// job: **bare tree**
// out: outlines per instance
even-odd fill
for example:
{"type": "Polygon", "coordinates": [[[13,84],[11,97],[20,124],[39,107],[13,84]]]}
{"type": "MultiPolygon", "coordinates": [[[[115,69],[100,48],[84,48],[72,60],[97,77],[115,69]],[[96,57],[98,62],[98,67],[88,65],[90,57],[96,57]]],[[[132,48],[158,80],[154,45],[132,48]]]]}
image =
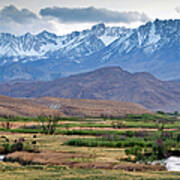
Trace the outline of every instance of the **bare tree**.
{"type": "Polygon", "coordinates": [[[51,115],[47,116],[40,116],[39,118],[41,122],[41,126],[44,134],[51,134],[51,135],[55,133],[57,124],[58,124],[59,118],[58,116],[54,116],[51,115]]]}

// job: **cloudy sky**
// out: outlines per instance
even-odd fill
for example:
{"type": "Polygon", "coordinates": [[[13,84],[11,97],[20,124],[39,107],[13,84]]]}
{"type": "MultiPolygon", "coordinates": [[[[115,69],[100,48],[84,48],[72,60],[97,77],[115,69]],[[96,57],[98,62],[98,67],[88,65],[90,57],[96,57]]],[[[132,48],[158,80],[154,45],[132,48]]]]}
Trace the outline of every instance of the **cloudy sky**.
{"type": "Polygon", "coordinates": [[[80,30],[88,28],[95,24],[102,22],[110,26],[119,26],[136,27],[147,22],[148,21],[152,21],[157,18],[160,19],[180,19],[180,0],[112,0],[30,0],[0,0],[0,32],[7,32],[17,34],[23,34],[27,32],[34,33],[38,33],[43,30],[47,30],[55,33],[59,35],[69,33],[75,30],[80,30]]]}

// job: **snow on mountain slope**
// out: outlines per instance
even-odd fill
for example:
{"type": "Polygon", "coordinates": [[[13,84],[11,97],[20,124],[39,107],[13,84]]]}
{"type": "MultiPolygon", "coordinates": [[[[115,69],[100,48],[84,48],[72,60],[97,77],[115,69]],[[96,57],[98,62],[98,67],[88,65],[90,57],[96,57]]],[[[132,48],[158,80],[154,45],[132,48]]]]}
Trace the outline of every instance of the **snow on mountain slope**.
{"type": "Polygon", "coordinates": [[[70,34],[63,36],[57,36],[54,34],[44,31],[41,33],[37,35],[33,35],[29,33],[27,33],[24,35],[19,37],[11,34],[3,33],[0,34],[0,56],[3,57],[15,57],[36,56],[37,58],[47,56],[45,55],[57,51],[63,52],[63,54],[69,53],[69,51],[71,51],[77,47],[81,46],[81,50],[83,48],[82,46],[84,45],[84,48],[90,48],[90,52],[86,54],[88,55],[97,51],[103,48],[111,43],[120,36],[120,34],[126,30],[124,27],[122,31],[121,28],[117,27],[115,32],[114,33],[114,28],[106,28],[104,24],[100,24],[93,26],[91,30],[85,30],[81,32],[74,32],[70,34]],[[100,41],[99,43],[99,47],[98,48],[96,43],[93,43],[89,40],[91,37],[96,39],[100,41]],[[91,48],[87,46],[91,46],[93,48],[91,48]],[[93,46],[97,46],[94,49],[93,46]],[[90,45],[87,43],[91,43],[90,45]]]}
{"type": "Polygon", "coordinates": [[[156,20],[153,22],[149,22],[135,29],[129,29],[122,27],[107,27],[103,24],[97,24],[90,29],[79,32],[73,32],[64,36],[60,36],[44,31],[36,35],[28,33],[22,36],[15,36],[11,34],[4,33],[0,33],[0,80],[6,81],[14,79],[27,77],[28,80],[51,80],[60,76],[65,76],[91,70],[104,66],[117,65],[131,72],[137,72],[144,71],[149,72],[161,79],[180,79],[180,20],[156,20]]]}
{"type": "Polygon", "coordinates": [[[112,56],[116,56],[118,55],[120,57],[125,55],[126,56],[132,53],[139,51],[141,51],[142,56],[143,55],[145,54],[149,56],[161,49],[167,45],[172,46],[174,42],[179,43],[180,37],[180,21],[176,20],[179,22],[173,21],[173,23],[172,23],[168,21],[162,21],[156,20],[154,23],[150,22],[145,25],[131,31],[122,35],[108,46],[102,53],[104,54],[103,59],[105,55],[106,56],[109,56],[108,60],[111,60],[112,56]]]}
{"type": "Polygon", "coordinates": [[[167,80],[176,79],[180,79],[180,74],[179,70],[180,66],[180,20],[168,20],[160,21],[162,20],[157,20],[153,22],[148,22],[148,23],[138,28],[131,31],[131,33],[127,33],[123,36],[121,36],[102,51],[97,53],[94,57],[91,57],[91,59],[100,59],[103,64],[103,66],[107,66],[111,64],[115,65],[119,65],[123,68],[131,72],[137,72],[144,71],[149,72],[161,79],[167,80]]]}

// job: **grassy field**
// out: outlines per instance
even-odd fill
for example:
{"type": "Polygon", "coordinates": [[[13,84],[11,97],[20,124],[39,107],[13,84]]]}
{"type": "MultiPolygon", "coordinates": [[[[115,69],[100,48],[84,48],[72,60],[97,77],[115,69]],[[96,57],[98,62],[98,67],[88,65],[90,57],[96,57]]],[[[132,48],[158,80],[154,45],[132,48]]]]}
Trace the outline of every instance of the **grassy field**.
{"type": "Polygon", "coordinates": [[[75,180],[80,180],[84,179],[91,180],[148,179],[180,179],[180,173],[176,172],[167,172],[164,168],[159,165],[153,167],[145,163],[139,164],[135,163],[137,157],[140,158],[139,155],[149,155],[155,146],[157,139],[161,137],[164,144],[168,147],[172,147],[167,150],[176,151],[180,151],[180,123],[179,116],[168,114],[162,114],[146,115],[129,115],[125,117],[117,118],[59,118],[54,125],[55,127],[54,132],[51,134],[43,129],[43,125],[47,127],[50,119],[46,118],[2,117],[0,120],[0,153],[7,152],[7,159],[10,162],[0,162],[0,179],[27,179],[46,180],[50,179],[75,180]],[[138,149],[136,153],[130,151],[135,148],[138,149]]]}
{"type": "Polygon", "coordinates": [[[115,170],[90,169],[68,169],[64,167],[55,166],[49,165],[46,166],[38,165],[20,166],[20,165],[16,163],[12,164],[6,163],[8,164],[1,163],[0,166],[1,167],[0,172],[0,179],[4,180],[5,179],[32,180],[36,179],[37,180],[60,180],[58,179],[65,180],[86,180],[84,179],[93,180],[126,180],[137,179],[137,180],[141,179],[156,180],[154,179],[163,180],[167,180],[172,179],[176,180],[179,179],[180,173],[160,172],[149,172],[151,171],[143,172],[130,172],[115,170]]]}

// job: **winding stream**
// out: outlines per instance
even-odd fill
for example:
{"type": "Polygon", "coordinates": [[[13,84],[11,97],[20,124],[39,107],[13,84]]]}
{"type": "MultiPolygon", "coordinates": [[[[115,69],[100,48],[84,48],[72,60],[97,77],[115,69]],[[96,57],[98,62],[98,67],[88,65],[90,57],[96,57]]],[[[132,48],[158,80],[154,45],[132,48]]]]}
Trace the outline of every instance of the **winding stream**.
{"type": "Polygon", "coordinates": [[[166,167],[168,171],[180,171],[180,157],[172,157],[174,156],[170,157],[164,161],[166,167]]]}

